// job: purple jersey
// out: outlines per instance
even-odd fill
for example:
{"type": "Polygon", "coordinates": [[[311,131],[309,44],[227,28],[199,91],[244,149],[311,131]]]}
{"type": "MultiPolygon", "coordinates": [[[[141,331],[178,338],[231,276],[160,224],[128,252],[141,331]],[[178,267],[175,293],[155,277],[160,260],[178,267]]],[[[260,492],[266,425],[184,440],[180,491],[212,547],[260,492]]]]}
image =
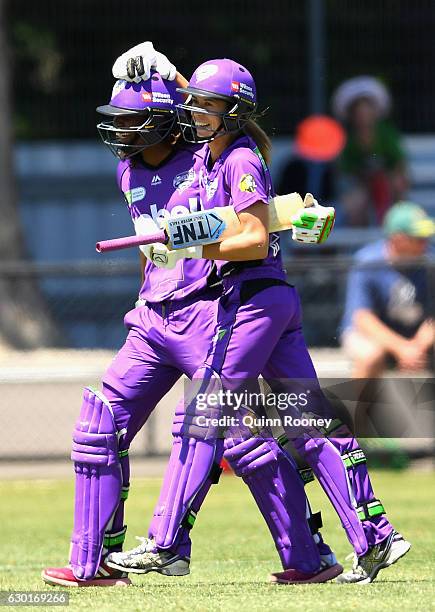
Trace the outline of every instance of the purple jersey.
{"type": "MultiPolygon", "coordinates": [[[[183,146],[174,150],[174,153],[157,167],[150,166],[139,160],[126,160],[118,164],[117,176],[118,184],[125,197],[137,234],[144,234],[161,228],[161,223],[169,217],[186,214],[200,210],[201,206],[198,194],[199,182],[199,170],[203,162],[201,151],[196,147],[183,146]]],[[[144,280],[139,297],[149,302],[160,302],[166,300],[180,300],[204,289],[213,266],[213,262],[202,259],[185,259],[178,261],[174,269],[163,269],[157,267],[147,258],[145,269],[144,280]]]]}
{"type": "MultiPolygon", "coordinates": [[[[243,135],[235,140],[217,159],[211,167],[210,152],[208,145],[203,147],[204,159],[204,164],[200,171],[199,180],[200,198],[204,209],[208,209],[221,206],[233,206],[237,214],[259,201],[264,202],[266,206],[269,198],[273,195],[273,188],[269,171],[255,143],[250,137],[243,135]]],[[[238,269],[242,269],[243,263],[247,264],[243,270],[243,278],[272,278],[285,279],[285,274],[282,267],[279,238],[278,234],[271,234],[268,255],[264,260],[255,262],[235,262],[238,269]]],[[[216,262],[219,271],[228,262],[222,261],[216,262]]]]}

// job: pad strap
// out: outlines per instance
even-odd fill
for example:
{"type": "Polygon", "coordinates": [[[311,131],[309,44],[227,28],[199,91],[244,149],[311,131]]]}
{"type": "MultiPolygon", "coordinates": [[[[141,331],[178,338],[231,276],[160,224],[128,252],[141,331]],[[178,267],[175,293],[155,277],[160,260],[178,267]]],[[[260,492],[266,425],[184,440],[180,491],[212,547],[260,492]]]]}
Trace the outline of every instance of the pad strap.
{"type": "Polygon", "coordinates": [[[125,501],[128,499],[129,493],[130,485],[126,485],[122,486],[120,498],[121,500],[125,501]]]}
{"type": "Polygon", "coordinates": [[[208,477],[212,484],[218,484],[220,478],[223,471],[223,467],[222,467],[218,464],[214,463],[212,466],[208,477]]]}
{"type": "Polygon", "coordinates": [[[358,516],[361,521],[370,520],[371,518],[385,514],[385,509],[382,503],[378,499],[374,499],[368,502],[363,502],[357,509],[358,516]]]}
{"type": "Polygon", "coordinates": [[[333,419],[329,426],[327,427],[323,427],[319,426],[317,429],[326,437],[334,437],[332,434],[343,426],[343,422],[339,419],[333,419]]]}
{"type": "Polygon", "coordinates": [[[342,454],[342,459],[346,468],[350,468],[367,462],[365,455],[362,449],[359,448],[342,454]]]}
{"type": "Polygon", "coordinates": [[[322,518],[320,510],[319,512],[311,514],[308,518],[308,522],[311,532],[312,535],[316,535],[323,526],[323,523],[322,518]]]}
{"type": "Polygon", "coordinates": [[[197,514],[197,513],[191,509],[189,509],[181,524],[183,528],[187,529],[189,532],[193,527],[196,520],[197,514]]]}
{"type": "Polygon", "coordinates": [[[128,526],[124,525],[123,529],[119,531],[115,532],[111,532],[109,531],[105,533],[104,538],[103,544],[105,548],[110,548],[118,545],[122,545],[124,543],[126,535],[127,527],[128,526]]]}
{"type": "Polygon", "coordinates": [[[304,486],[310,482],[312,482],[315,480],[313,470],[310,468],[305,468],[301,469],[298,469],[299,476],[301,477],[302,481],[304,484],[304,486]]]}

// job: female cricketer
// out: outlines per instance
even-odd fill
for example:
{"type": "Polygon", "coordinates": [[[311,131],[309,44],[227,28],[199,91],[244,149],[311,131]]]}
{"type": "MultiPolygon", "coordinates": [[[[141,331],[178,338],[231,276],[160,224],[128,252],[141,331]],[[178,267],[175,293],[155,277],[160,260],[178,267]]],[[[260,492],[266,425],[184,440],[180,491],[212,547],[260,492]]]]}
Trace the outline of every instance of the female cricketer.
{"type": "MultiPolygon", "coordinates": [[[[219,301],[217,338],[225,338],[224,342],[212,342],[204,366],[194,375],[206,380],[218,377],[228,388],[237,378],[254,379],[262,372],[265,378],[317,379],[302,336],[300,308],[295,289],[285,283],[279,255],[279,238],[273,234],[269,242],[267,223],[267,202],[272,190],[267,164],[267,140],[252,120],[256,105],[255,83],[247,69],[230,60],[212,60],[201,65],[194,73],[188,87],[180,90],[189,96],[188,100],[177,107],[185,139],[197,142],[206,141],[200,175],[200,195],[204,208],[232,205],[238,214],[243,230],[241,235],[203,248],[203,257],[216,260],[225,288],[224,296],[219,301]]],[[[371,582],[381,568],[389,566],[409,550],[410,545],[392,527],[385,517],[383,506],[374,496],[361,450],[349,432],[340,426],[346,438],[315,438],[306,435],[294,441],[297,450],[311,466],[336,509],[356,552],[355,568],[345,577],[345,582],[371,582]]],[[[129,570],[148,571],[164,560],[168,562],[182,520],[189,508],[189,494],[178,496],[165,483],[161,498],[161,524],[155,546],[151,551],[148,541],[130,553],[110,555],[109,564],[129,570]]],[[[180,456],[187,448],[173,448],[169,477],[179,482],[194,481],[197,491],[201,489],[202,471],[207,471],[207,460],[201,453],[203,442],[194,438],[191,470],[180,464],[180,456]]],[[[227,453],[237,468],[237,460],[246,469],[248,453],[240,444],[227,453]]],[[[288,581],[305,579],[291,569],[284,575],[288,581]]],[[[195,426],[196,415],[193,409],[190,420],[195,426]]],[[[315,577],[305,568],[307,581],[315,577]]],[[[212,456],[220,452],[216,441],[212,456]]],[[[213,432],[207,431],[203,435],[213,438],[213,432]]],[[[260,443],[252,438],[248,445],[260,443]]],[[[177,250],[177,257],[184,255],[177,250]]]]}
{"type": "MultiPolygon", "coordinates": [[[[204,361],[211,339],[215,337],[216,311],[221,290],[213,263],[201,258],[197,247],[185,252],[185,259],[175,262],[172,254],[171,268],[157,268],[152,261],[158,246],[143,249],[148,258],[144,263],[144,279],[140,294],[142,305],[126,314],[125,323],[129,331],[126,342],[103,377],[102,391],[86,388],[81,412],[73,435],[73,453],[76,476],[75,513],[69,567],[44,569],[43,578],[46,583],[67,586],[112,586],[130,584],[125,572],[109,568],[104,561],[110,552],[120,550],[125,537],[124,506],[129,486],[128,446],[156,405],[182,374],[192,377],[204,361]]],[[[175,123],[174,104],[183,101],[173,82],[163,80],[157,71],[147,80],[136,84],[117,80],[109,104],[96,110],[114,119],[98,125],[103,140],[121,160],[118,167],[118,181],[138,233],[155,230],[160,218],[194,212],[199,205],[199,172],[203,165],[199,147],[179,143],[175,123]]],[[[330,555],[334,565],[338,565],[329,548],[317,538],[320,550],[313,539],[306,518],[306,501],[301,480],[293,464],[273,440],[268,445],[269,481],[263,485],[258,503],[263,514],[269,516],[274,508],[267,510],[268,497],[275,498],[278,479],[282,481],[277,502],[281,518],[280,531],[269,521],[284,568],[298,568],[299,556],[302,570],[307,567],[306,552],[311,551],[311,564],[319,581],[328,579],[327,572],[321,567],[320,553],[330,555]]],[[[202,444],[203,457],[197,455],[206,469],[199,493],[195,490],[189,494],[189,518],[185,512],[181,522],[189,520],[218,473],[224,442],[202,444]]],[[[185,573],[190,541],[181,528],[178,545],[185,550],[159,571],[173,575],[185,573]]],[[[175,446],[185,449],[186,436],[181,433],[179,414],[174,426],[175,446]]],[[[185,420],[182,404],[181,421],[185,420]]]]}

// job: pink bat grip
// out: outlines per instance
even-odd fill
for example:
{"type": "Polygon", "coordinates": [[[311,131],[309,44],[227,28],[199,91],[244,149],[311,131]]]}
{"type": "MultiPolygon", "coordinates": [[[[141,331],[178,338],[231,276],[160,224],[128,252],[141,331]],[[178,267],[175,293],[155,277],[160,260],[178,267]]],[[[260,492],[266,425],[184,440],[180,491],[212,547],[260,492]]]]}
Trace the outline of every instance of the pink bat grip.
{"type": "Polygon", "coordinates": [[[129,236],[120,238],[102,241],[96,243],[96,248],[97,252],[105,252],[124,249],[144,245],[151,244],[157,242],[165,244],[167,241],[166,231],[162,230],[153,234],[129,236]]]}

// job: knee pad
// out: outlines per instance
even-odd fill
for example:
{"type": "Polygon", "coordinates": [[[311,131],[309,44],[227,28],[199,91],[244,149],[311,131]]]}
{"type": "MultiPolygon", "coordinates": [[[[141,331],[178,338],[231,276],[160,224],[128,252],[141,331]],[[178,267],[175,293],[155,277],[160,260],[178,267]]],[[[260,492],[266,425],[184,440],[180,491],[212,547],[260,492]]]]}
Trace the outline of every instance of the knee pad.
{"type": "Polygon", "coordinates": [[[252,474],[257,470],[277,460],[278,447],[272,441],[254,437],[242,440],[236,440],[232,438],[225,438],[224,445],[225,450],[224,457],[228,462],[236,475],[240,477],[248,476],[252,474]]]}
{"type": "Polygon", "coordinates": [[[218,438],[223,438],[224,432],[223,426],[217,422],[223,413],[223,408],[217,401],[209,402],[209,396],[218,394],[223,388],[219,374],[208,366],[203,366],[196,371],[189,384],[185,398],[177,404],[172,431],[173,435],[202,440],[214,440],[218,438]]]}
{"type": "Polygon", "coordinates": [[[336,419],[331,425],[327,433],[329,440],[338,451],[349,476],[356,502],[356,508],[358,516],[361,521],[369,521],[374,518],[385,514],[385,509],[380,500],[375,497],[368,473],[367,468],[367,460],[364,451],[360,448],[358,443],[347,425],[336,419]]]}
{"type": "Polygon", "coordinates": [[[192,529],[197,513],[211,485],[218,481],[221,471],[219,466],[223,451],[223,440],[202,440],[175,436],[159,499],[149,531],[150,535],[155,538],[156,544],[159,548],[168,549],[175,549],[183,531],[192,529]]]}
{"type": "Polygon", "coordinates": [[[359,556],[367,553],[368,543],[362,525],[357,512],[357,505],[344,463],[339,452],[327,438],[313,438],[306,436],[292,440],[296,449],[303,459],[309,464],[336,511],[341,521],[350,542],[359,556]]]}
{"type": "MultiPolygon", "coordinates": [[[[70,560],[76,578],[86,580],[94,577],[100,564],[106,530],[110,525],[121,498],[123,485],[123,480],[118,448],[118,441],[123,432],[118,432],[110,404],[103,394],[90,388],[86,388],[84,394],[82,408],[73,433],[73,444],[71,457],[75,465],[75,511],[70,560]]],[[[123,539],[125,528],[112,535],[118,543],[123,539]]]]}
{"type": "Polygon", "coordinates": [[[302,482],[292,458],[284,451],[274,439],[266,439],[254,437],[241,440],[226,437],[224,457],[230,464],[236,475],[241,476],[250,489],[255,501],[267,524],[284,568],[297,567],[309,572],[316,570],[320,562],[318,552],[307,521],[307,502],[302,482]]]}

